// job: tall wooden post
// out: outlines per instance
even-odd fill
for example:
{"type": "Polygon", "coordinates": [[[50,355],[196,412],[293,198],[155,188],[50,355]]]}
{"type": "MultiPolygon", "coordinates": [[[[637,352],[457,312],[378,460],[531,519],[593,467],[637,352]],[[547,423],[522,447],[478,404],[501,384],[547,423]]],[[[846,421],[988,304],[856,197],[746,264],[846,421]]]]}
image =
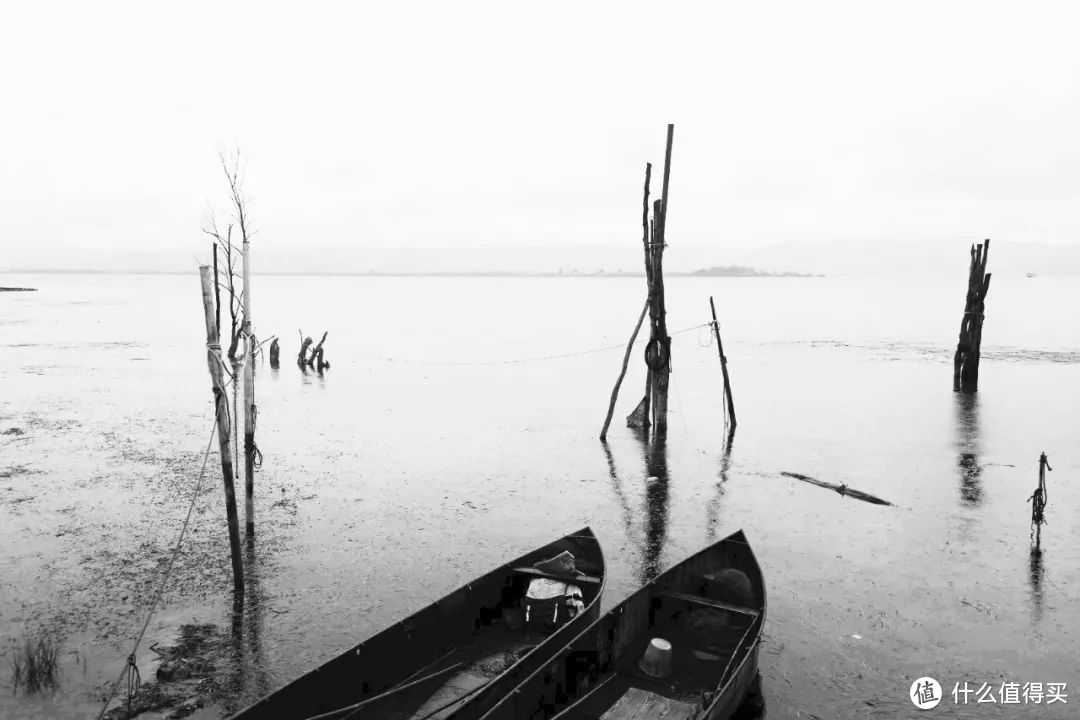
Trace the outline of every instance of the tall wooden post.
{"type": "Polygon", "coordinates": [[[646,357],[653,375],[652,396],[652,424],[655,433],[665,433],[667,428],[667,401],[670,371],[670,338],[667,332],[663,277],[663,254],[665,247],[669,181],[674,124],[668,124],[667,131],[664,172],[661,199],[654,204],[654,218],[651,248],[651,279],[650,294],[652,301],[650,312],[652,331],[646,357]]]}
{"type": "Polygon", "coordinates": [[[200,272],[207,338],[207,358],[215,404],[220,454],[222,465],[228,527],[235,591],[242,595],[244,591],[243,570],[234,485],[233,457],[230,446],[231,440],[227,403],[222,373],[223,361],[220,345],[220,333],[216,322],[213,295],[214,282],[211,278],[211,267],[203,265],[199,267],[200,272]]]}
{"type": "Polygon", "coordinates": [[[712,323],[717,342],[722,371],[727,412],[731,422],[731,431],[734,431],[737,424],[733,402],[729,377],[727,366],[727,359],[723,350],[713,298],[711,295],[709,301],[713,320],[712,323]]]}
{"type": "Polygon", "coordinates": [[[243,257],[242,262],[244,302],[244,315],[242,330],[245,339],[244,384],[244,440],[245,462],[245,505],[246,533],[250,536],[254,534],[254,469],[256,449],[254,438],[255,416],[254,375],[254,359],[255,345],[252,333],[251,307],[250,244],[246,236],[243,242],[243,257]]]}
{"type": "Polygon", "coordinates": [[[976,392],[978,388],[979,365],[981,346],[982,325],[984,320],[985,298],[989,287],[991,274],[985,272],[990,242],[988,238],[980,246],[972,245],[970,252],[969,280],[964,313],[959,334],[958,344],[954,359],[954,391],[969,392],[976,392]]]}

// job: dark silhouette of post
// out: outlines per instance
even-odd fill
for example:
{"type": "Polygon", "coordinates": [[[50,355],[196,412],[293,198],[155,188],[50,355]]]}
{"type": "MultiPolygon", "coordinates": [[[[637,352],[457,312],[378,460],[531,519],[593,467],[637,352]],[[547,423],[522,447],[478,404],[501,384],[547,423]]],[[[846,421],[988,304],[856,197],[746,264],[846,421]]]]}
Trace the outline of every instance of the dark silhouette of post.
{"type": "Polygon", "coordinates": [[[252,332],[250,259],[251,253],[249,241],[245,233],[243,244],[242,270],[243,274],[243,307],[244,311],[242,329],[245,341],[245,354],[243,374],[244,394],[244,444],[245,466],[245,505],[246,535],[254,535],[254,482],[256,447],[254,436],[256,411],[254,389],[254,372],[255,344],[252,332]]]}
{"type": "Polygon", "coordinates": [[[665,433],[667,428],[667,407],[671,354],[671,339],[667,333],[665,300],[663,276],[663,253],[666,246],[666,222],[668,210],[669,183],[674,124],[668,124],[667,131],[665,161],[661,199],[654,204],[653,236],[651,246],[652,273],[650,291],[651,300],[650,317],[652,329],[650,342],[646,349],[646,361],[652,371],[653,378],[651,406],[653,433],[665,433]]]}
{"type": "Polygon", "coordinates": [[[954,376],[953,381],[954,391],[969,393],[978,391],[978,383],[982,328],[985,308],[985,298],[989,287],[991,275],[986,270],[989,246],[989,238],[980,245],[972,245],[970,252],[969,280],[964,313],[959,334],[958,344],[954,359],[954,376]]]}
{"type": "Polygon", "coordinates": [[[211,277],[211,267],[199,266],[207,336],[207,361],[212,383],[224,485],[226,508],[235,591],[242,596],[244,589],[243,567],[234,484],[233,458],[230,446],[231,440],[227,403],[223,379],[223,361],[220,345],[220,335],[216,322],[213,295],[214,281],[211,277]]]}
{"type": "Polygon", "coordinates": [[[1039,461],[1039,485],[1028,501],[1032,503],[1032,526],[1035,536],[1035,546],[1036,550],[1040,549],[1041,541],[1041,527],[1045,522],[1044,513],[1048,498],[1046,490],[1046,470],[1053,470],[1049,465],[1046,453],[1041,453],[1039,461]]]}

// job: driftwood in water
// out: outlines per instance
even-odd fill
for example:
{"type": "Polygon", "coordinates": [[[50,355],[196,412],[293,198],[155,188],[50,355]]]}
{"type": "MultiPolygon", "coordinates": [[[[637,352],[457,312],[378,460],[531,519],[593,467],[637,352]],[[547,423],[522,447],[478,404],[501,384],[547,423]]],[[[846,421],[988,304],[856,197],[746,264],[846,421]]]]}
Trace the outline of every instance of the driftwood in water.
{"type": "Polygon", "coordinates": [[[710,307],[713,319],[712,323],[717,343],[723,378],[727,413],[731,423],[731,431],[733,432],[737,424],[731,389],[726,357],[723,350],[713,298],[710,295],[710,307]]]}
{"type": "Polygon", "coordinates": [[[278,339],[274,338],[271,343],[269,352],[270,362],[270,366],[275,369],[279,367],[280,347],[278,339]]]}
{"type": "Polygon", "coordinates": [[[213,296],[213,285],[210,266],[200,266],[200,272],[207,338],[207,354],[208,368],[211,376],[224,485],[227,518],[235,591],[239,594],[244,593],[244,582],[234,483],[234,468],[231,447],[231,432],[223,376],[223,362],[220,345],[220,333],[216,323],[213,296]]]}
{"type": "Polygon", "coordinates": [[[302,343],[297,360],[298,365],[303,366],[307,365],[307,352],[308,348],[313,342],[312,337],[304,337],[302,331],[301,333],[302,343]]]}
{"type": "Polygon", "coordinates": [[[991,274],[986,273],[987,260],[990,240],[986,239],[980,246],[972,245],[970,252],[969,280],[964,313],[959,334],[958,346],[954,358],[954,376],[953,381],[954,391],[977,392],[978,382],[982,327],[984,318],[985,298],[989,287],[991,274]]]}
{"type": "Polygon", "coordinates": [[[601,441],[605,441],[607,432],[613,415],[619,390],[627,370],[633,346],[644,320],[649,304],[647,300],[639,316],[625,353],[620,373],[612,392],[609,407],[603,427],[600,436],[601,441]]]}
{"type": "Polygon", "coordinates": [[[834,490],[843,495],[848,496],[878,505],[892,506],[893,503],[857,490],[850,489],[845,485],[839,485],[823,481],[798,473],[784,471],[779,474],[823,487],[834,490]]]}
{"type": "Polygon", "coordinates": [[[323,347],[329,331],[326,331],[317,345],[312,348],[309,355],[308,349],[313,343],[312,338],[308,337],[304,338],[298,358],[298,364],[302,367],[311,367],[319,371],[329,368],[330,364],[324,361],[324,354],[323,347]]]}

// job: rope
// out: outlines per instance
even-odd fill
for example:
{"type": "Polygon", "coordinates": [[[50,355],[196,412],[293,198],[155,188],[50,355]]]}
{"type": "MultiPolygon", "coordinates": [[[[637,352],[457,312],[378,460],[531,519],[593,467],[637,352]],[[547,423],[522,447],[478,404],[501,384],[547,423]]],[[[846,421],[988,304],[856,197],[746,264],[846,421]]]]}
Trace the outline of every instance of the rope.
{"type": "MultiPolygon", "coordinates": [[[[1028,502],[1032,502],[1032,515],[1030,539],[1034,541],[1034,537],[1037,527],[1043,524],[1048,524],[1044,516],[1045,507],[1048,503],[1048,492],[1046,491],[1045,478],[1040,471],[1040,485],[1034,492],[1032,496],[1027,499],[1028,502]]],[[[1044,454],[1040,459],[1040,465],[1045,465],[1047,471],[1053,471],[1044,454]]]]}
{"type": "Polygon", "coordinates": [[[180,533],[161,582],[151,605],[145,621],[138,635],[124,668],[106,699],[98,718],[100,720],[104,717],[122,682],[127,678],[128,702],[128,713],[130,717],[132,699],[141,685],[141,679],[136,663],[136,652],[143,639],[157,605],[160,601],[177,557],[188,527],[192,512],[200,492],[213,442],[217,423],[215,417],[215,422],[212,426],[210,439],[208,443],[199,477],[188,508],[180,533]]]}
{"type": "MultiPolygon", "coordinates": [[[[366,356],[370,359],[394,363],[440,366],[482,366],[519,364],[569,358],[626,348],[626,343],[613,345],[575,352],[535,357],[502,360],[482,361],[433,361],[395,358],[384,356],[366,356]]],[[[705,323],[670,333],[671,337],[709,326],[712,323],[705,323]]],[[[634,345],[648,340],[643,338],[635,341],[634,345]]]]}

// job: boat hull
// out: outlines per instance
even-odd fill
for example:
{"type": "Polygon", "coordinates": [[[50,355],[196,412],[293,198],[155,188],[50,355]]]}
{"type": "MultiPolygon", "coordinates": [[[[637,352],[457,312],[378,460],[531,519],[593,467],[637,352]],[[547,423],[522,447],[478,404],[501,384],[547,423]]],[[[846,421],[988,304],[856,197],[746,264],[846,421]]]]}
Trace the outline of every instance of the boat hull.
{"type": "Polygon", "coordinates": [[[661,704],[668,703],[674,717],[691,709],[708,720],[727,720],[744,699],[758,676],[759,643],[766,614],[766,594],[760,569],[745,537],[740,531],[689,558],[664,573],[613,608],[558,651],[546,665],[528,677],[486,714],[482,720],[577,720],[600,717],[631,690],[644,694],[661,704]],[[653,637],[665,637],[676,649],[672,676],[659,680],[648,676],[638,663],[653,637]],[[724,624],[712,644],[725,649],[699,655],[695,654],[708,644],[691,642],[702,634],[686,623],[695,610],[718,613],[724,624]],[[747,580],[739,602],[729,602],[724,589],[709,584],[716,578],[732,578],[731,571],[747,580]]]}
{"type": "Polygon", "coordinates": [[[515,643],[514,663],[497,672],[438,717],[467,720],[481,715],[524,678],[544,665],[561,646],[598,618],[606,571],[603,555],[595,535],[586,527],[506,563],[357,645],[237,713],[231,720],[307,719],[331,720],[349,715],[351,720],[395,716],[407,707],[418,706],[453,674],[455,663],[465,669],[473,646],[484,648],[481,640],[499,635],[502,643],[515,643]],[[538,637],[522,634],[520,640],[506,627],[502,610],[510,607],[524,594],[529,578],[517,570],[566,551],[574,554],[579,567],[594,579],[583,586],[585,609],[549,635],[538,637]]]}

